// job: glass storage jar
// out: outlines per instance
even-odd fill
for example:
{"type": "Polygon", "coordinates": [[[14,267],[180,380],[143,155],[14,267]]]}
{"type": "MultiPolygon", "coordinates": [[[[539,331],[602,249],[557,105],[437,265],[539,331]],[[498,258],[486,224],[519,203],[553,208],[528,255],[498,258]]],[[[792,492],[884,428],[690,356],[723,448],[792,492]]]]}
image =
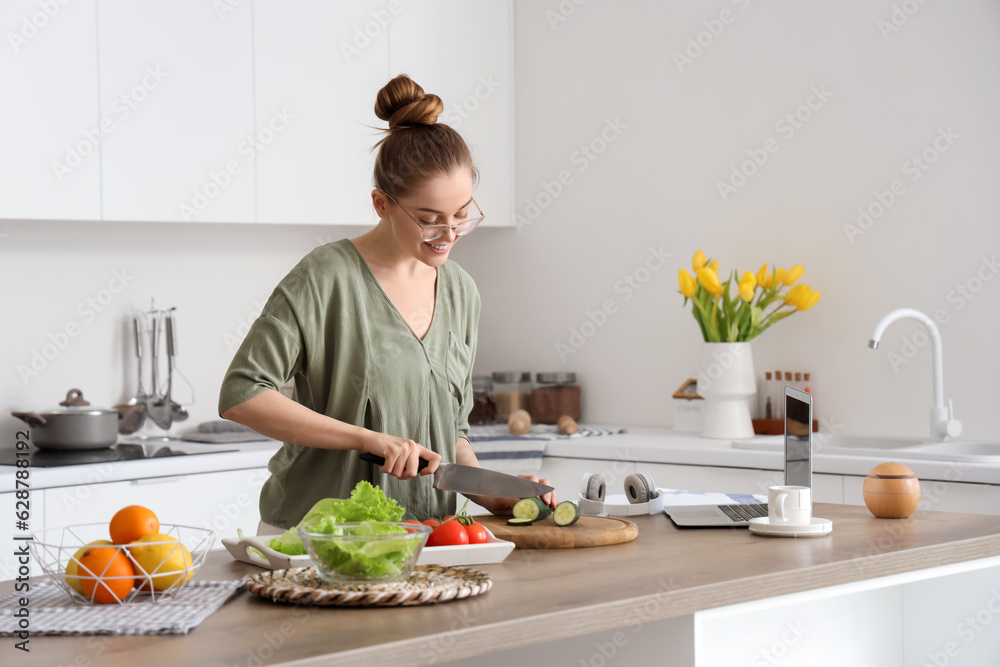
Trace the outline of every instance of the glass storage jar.
{"type": "Polygon", "coordinates": [[[521,409],[531,412],[531,372],[511,372],[493,372],[492,377],[496,406],[497,420],[502,423],[506,423],[511,414],[516,410],[521,409]]]}
{"type": "Polygon", "coordinates": [[[578,422],[581,418],[581,388],[576,383],[575,373],[571,372],[536,373],[536,385],[531,394],[531,411],[533,423],[556,424],[562,415],[568,415],[578,422]]]}
{"type": "Polygon", "coordinates": [[[468,420],[470,425],[477,425],[492,424],[496,422],[497,408],[493,390],[493,382],[491,376],[474,376],[472,380],[473,400],[472,408],[468,420]]]}

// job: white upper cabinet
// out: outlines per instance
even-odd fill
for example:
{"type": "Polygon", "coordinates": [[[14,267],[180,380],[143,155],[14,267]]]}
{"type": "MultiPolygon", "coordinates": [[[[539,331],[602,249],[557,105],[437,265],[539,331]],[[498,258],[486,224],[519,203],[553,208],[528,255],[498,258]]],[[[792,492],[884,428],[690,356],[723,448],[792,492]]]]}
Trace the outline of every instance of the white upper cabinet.
{"type": "Polygon", "coordinates": [[[475,192],[476,199],[486,215],[483,225],[512,226],[513,187],[513,40],[512,5],[509,1],[489,0],[414,0],[403,4],[404,8],[389,25],[390,43],[390,76],[406,73],[430,93],[438,94],[442,99],[446,108],[439,120],[449,124],[461,133],[469,145],[480,172],[480,183],[475,192]]]}
{"type": "Polygon", "coordinates": [[[98,104],[97,47],[95,25],[95,0],[79,0],[69,3],[40,3],[36,0],[4,0],[0,5],[0,24],[4,29],[4,44],[0,51],[0,194],[0,219],[51,219],[100,220],[100,147],[102,142],[98,104]]]}
{"type": "Polygon", "coordinates": [[[255,111],[258,122],[284,112],[292,116],[288,126],[257,158],[257,190],[258,222],[371,225],[376,220],[370,198],[374,154],[370,151],[381,135],[371,128],[385,125],[374,116],[375,95],[388,79],[388,24],[397,19],[398,7],[381,2],[330,2],[326,0],[258,0],[254,1],[255,111]]]}
{"type": "Polygon", "coordinates": [[[254,118],[253,90],[252,9],[248,1],[225,13],[219,10],[225,4],[194,0],[100,0],[97,7],[101,121],[112,123],[114,130],[103,140],[101,187],[104,219],[140,221],[254,222],[254,158],[275,131],[271,118],[254,118]]]}
{"type": "Polygon", "coordinates": [[[374,144],[382,137],[373,109],[377,91],[394,75],[404,72],[446,102],[442,118],[466,137],[482,175],[475,197],[486,214],[486,225],[510,225],[513,200],[513,12],[511,0],[364,0],[344,3],[327,0],[52,0],[6,0],[0,8],[9,47],[0,53],[0,219],[37,219],[369,225],[376,221],[370,199],[374,144]]]}

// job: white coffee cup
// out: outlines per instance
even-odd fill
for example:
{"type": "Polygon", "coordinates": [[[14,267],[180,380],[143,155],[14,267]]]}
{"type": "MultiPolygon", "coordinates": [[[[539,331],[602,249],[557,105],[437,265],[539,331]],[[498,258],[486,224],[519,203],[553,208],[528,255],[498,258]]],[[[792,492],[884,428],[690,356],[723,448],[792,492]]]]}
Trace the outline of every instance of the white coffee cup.
{"type": "Polygon", "coordinates": [[[812,512],[811,488],[803,486],[771,486],[768,490],[768,508],[769,522],[773,524],[790,525],[806,525],[811,522],[812,512]]]}

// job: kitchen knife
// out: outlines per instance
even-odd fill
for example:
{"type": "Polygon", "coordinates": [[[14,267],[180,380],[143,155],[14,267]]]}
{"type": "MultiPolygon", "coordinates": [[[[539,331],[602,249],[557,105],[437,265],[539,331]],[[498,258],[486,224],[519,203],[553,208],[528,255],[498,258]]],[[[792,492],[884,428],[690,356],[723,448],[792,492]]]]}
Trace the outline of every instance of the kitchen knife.
{"type": "MultiPolygon", "coordinates": [[[[553,487],[511,475],[476,467],[444,462],[442,461],[435,472],[433,485],[435,489],[452,491],[468,495],[479,495],[492,497],[511,498],[537,497],[553,491],[553,487]]],[[[365,452],[360,455],[361,460],[381,466],[385,464],[385,458],[365,452]]],[[[429,463],[421,457],[418,470],[423,470],[429,463]]]]}

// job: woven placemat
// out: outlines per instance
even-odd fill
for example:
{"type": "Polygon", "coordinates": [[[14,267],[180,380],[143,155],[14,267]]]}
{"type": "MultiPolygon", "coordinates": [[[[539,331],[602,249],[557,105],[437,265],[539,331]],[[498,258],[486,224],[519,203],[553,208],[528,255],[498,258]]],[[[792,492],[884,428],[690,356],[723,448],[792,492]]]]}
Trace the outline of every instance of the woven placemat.
{"type": "Polygon", "coordinates": [[[421,565],[416,567],[409,578],[401,581],[375,584],[353,585],[328,583],[319,577],[314,567],[294,568],[262,572],[247,578],[247,589],[263,598],[282,603],[325,606],[409,606],[433,604],[477,596],[487,592],[492,586],[492,580],[487,574],[464,567],[433,565],[421,565]]]}

